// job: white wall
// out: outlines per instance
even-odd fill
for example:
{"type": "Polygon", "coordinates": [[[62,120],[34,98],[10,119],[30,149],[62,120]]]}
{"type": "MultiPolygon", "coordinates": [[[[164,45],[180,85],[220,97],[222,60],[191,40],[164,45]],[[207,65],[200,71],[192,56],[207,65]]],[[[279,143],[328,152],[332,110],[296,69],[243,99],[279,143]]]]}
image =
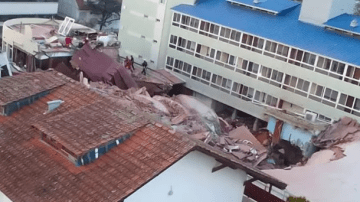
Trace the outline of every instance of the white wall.
{"type": "Polygon", "coordinates": [[[57,14],[58,10],[58,3],[56,2],[25,2],[27,3],[21,2],[0,2],[0,14],[3,15],[33,15],[37,14],[41,15],[44,14],[57,14]]]}
{"type": "Polygon", "coordinates": [[[327,21],[329,17],[332,3],[332,0],[303,0],[301,7],[301,11],[300,13],[299,20],[310,23],[315,24],[319,24],[319,25],[327,21]]]}
{"type": "Polygon", "coordinates": [[[0,191],[0,201],[3,202],[12,202],[7,196],[0,191]]]}
{"type": "Polygon", "coordinates": [[[213,173],[211,172],[212,168],[218,165],[214,158],[197,151],[193,151],[141,188],[124,200],[126,202],[198,202],[202,201],[213,202],[229,202],[234,201],[238,202],[242,201],[244,189],[243,183],[246,179],[246,173],[241,170],[234,170],[230,168],[225,168],[213,173]],[[172,186],[173,195],[168,195],[168,194],[172,186]]]}
{"type": "Polygon", "coordinates": [[[313,24],[321,25],[322,24],[326,22],[330,19],[342,14],[347,13],[352,14],[355,3],[355,0],[303,0],[299,20],[313,24]]]}
{"type": "MultiPolygon", "coordinates": [[[[167,43],[169,29],[171,21],[171,12],[170,8],[181,3],[190,4],[194,4],[195,0],[123,0],[122,5],[122,10],[120,22],[119,37],[119,41],[121,42],[120,55],[124,57],[126,56],[133,55],[135,62],[142,63],[146,58],[149,68],[164,68],[163,63],[158,62],[160,59],[162,50],[165,50],[162,43],[165,38],[167,43]],[[138,58],[140,54],[142,58],[138,58]],[[149,17],[144,17],[145,14],[149,17]]],[[[166,44],[164,46],[166,49],[166,44]]]]}
{"type": "Polygon", "coordinates": [[[344,13],[353,14],[354,12],[354,8],[356,1],[354,0],[333,0],[332,7],[330,11],[329,19],[335,17],[344,13]]]}

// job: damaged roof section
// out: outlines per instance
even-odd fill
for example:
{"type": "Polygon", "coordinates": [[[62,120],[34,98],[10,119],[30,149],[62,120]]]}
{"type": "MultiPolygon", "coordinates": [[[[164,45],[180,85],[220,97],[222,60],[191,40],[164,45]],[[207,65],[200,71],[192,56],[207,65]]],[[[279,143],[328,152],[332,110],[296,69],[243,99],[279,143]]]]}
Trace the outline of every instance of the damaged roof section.
{"type": "Polygon", "coordinates": [[[137,88],[137,85],[135,81],[127,71],[124,66],[123,66],[115,60],[106,54],[96,49],[96,47],[92,48],[88,43],[83,46],[81,50],[76,51],[72,58],[70,62],[74,68],[79,69],[84,72],[84,75],[92,81],[101,81],[105,83],[118,86],[121,89],[127,89],[132,87],[137,88]]]}
{"type": "Polygon", "coordinates": [[[330,125],[315,138],[313,140],[314,145],[315,145],[321,148],[329,148],[335,145],[340,143],[353,141],[355,138],[359,139],[360,135],[360,127],[359,123],[355,120],[351,118],[347,117],[343,117],[337,122],[331,125],[330,125]]]}
{"type": "Polygon", "coordinates": [[[17,76],[11,77],[5,77],[0,80],[0,86],[3,86],[0,90],[0,111],[1,115],[9,116],[13,112],[19,110],[23,106],[31,104],[31,103],[49,93],[49,91],[66,83],[66,81],[54,75],[54,73],[46,72],[42,73],[36,72],[32,74],[22,74],[17,76]]]}
{"type": "Polygon", "coordinates": [[[329,124],[321,122],[315,122],[309,121],[301,117],[294,114],[287,113],[287,112],[271,108],[267,108],[266,110],[266,114],[267,114],[274,117],[275,118],[281,120],[290,124],[296,127],[302,128],[306,130],[313,131],[317,133],[325,129],[329,124]]]}
{"type": "Polygon", "coordinates": [[[58,115],[35,124],[34,127],[41,131],[41,138],[56,149],[64,153],[73,162],[77,165],[81,165],[89,163],[108,151],[113,147],[121,143],[130,137],[134,131],[142,127],[148,123],[147,119],[139,114],[134,114],[129,111],[125,110],[122,106],[107,100],[102,100],[83,107],[77,110],[58,115]]]}

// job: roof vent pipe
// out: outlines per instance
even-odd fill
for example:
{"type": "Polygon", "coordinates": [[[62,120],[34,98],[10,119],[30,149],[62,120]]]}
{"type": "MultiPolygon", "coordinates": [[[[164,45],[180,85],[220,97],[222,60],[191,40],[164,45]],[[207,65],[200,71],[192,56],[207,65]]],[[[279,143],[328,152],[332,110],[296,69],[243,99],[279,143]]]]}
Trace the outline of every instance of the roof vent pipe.
{"type": "Polygon", "coordinates": [[[350,24],[351,27],[357,27],[358,25],[358,23],[356,19],[353,19],[350,24]]]}
{"type": "Polygon", "coordinates": [[[253,3],[257,4],[261,2],[258,0],[253,0],[253,3]]]}
{"type": "Polygon", "coordinates": [[[60,106],[64,101],[60,100],[55,100],[47,102],[48,106],[48,112],[50,112],[54,110],[60,106]]]}

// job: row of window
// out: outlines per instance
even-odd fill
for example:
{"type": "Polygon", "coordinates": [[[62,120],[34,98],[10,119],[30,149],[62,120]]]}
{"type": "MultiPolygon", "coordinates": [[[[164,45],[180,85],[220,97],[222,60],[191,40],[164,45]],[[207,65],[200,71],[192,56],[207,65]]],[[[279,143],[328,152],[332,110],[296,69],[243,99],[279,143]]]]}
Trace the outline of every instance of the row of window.
{"type": "Polygon", "coordinates": [[[246,101],[250,101],[254,103],[259,103],[274,107],[277,107],[279,99],[265,93],[231,80],[220,75],[215,74],[198,67],[190,65],[185,62],[171,57],[167,57],[166,68],[173,71],[184,75],[202,83],[230,94],[246,101]],[[181,63],[182,68],[178,68],[181,63]]]}
{"type": "MultiPolygon", "coordinates": [[[[279,71],[268,67],[263,66],[253,62],[222,52],[210,47],[195,43],[196,49],[194,56],[216,64],[261,81],[265,82],[283,89],[314,100],[335,108],[342,109],[337,107],[338,102],[339,92],[329,88],[308,81],[279,71]]],[[[219,75],[217,75],[214,81],[213,79],[211,86],[216,87],[225,92],[230,92],[230,86],[226,84],[230,81],[224,79],[219,75]]],[[[191,71],[189,65],[184,65],[185,68],[182,72],[178,70],[177,64],[175,64],[175,71],[176,71],[189,77],[191,71]]],[[[174,45],[172,48],[176,49],[180,48],[171,43],[168,45],[174,45]]],[[[352,107],[349,113],[355,114],[352,107]]],[[[171,38],[178,38],[175,36],[171,35],[171,38]]],[[[348,112],[349,110],[343,109],[343,111],[348,112]]]]}
{"type": "Polygon", "coordinates": [[[174,13],[173,18],[173,25],[219,40],[243,48],[293,64],[304,68],[348,82],[355,85],[360,85],[360,68],[327,58],[310,53],[305,51],[268,40],[264,39],[242,32],[217,25],[216,24],[194,18],[178,13],[174,13]]]}

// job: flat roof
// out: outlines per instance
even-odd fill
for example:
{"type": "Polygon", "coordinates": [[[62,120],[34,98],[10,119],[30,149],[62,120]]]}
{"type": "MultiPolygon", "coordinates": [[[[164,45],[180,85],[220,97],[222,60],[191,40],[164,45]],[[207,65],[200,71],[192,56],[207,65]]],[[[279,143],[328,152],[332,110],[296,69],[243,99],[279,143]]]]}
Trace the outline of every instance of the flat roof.
{"type": "Polygon", "coordinates": [[[352,32],[353,33],[360,34],[360,26],[352,27],[350,25],[353,20],[356,20],[359,24],[360,22],[360,16],[358,16],[347,14],[344,14],[340,15],[331,19],[325,23],[326,26],[343,30],[344,31],[352,32]]]}
{"type": "Polygon", "coordinates": [[[298,6],[290,11],[285,15],[271,15],[264,13],[241,7],[242,6],[233,5],[225,0],[208,0],[194,5],[180,5],[173,7],[173,10],[182,13],[232,28],[289,45],[295,47],[353,64],[360,66],[360,59],[359,55],[360,49],[360,40],[349,36],[341,35],[337,33],[326,30],[324,28],[304,23],[298,20],[301,7],[298,6]]]}
{"type": "Polygon", "coordinates": [[[259,0],[259,3],[254,3],[254,0],[226,0],[229,2],[233,2],[242,5],[246,6],[263,10],[268,11],[275,13],[280,13],[286,10],[294,7],[300,4],[300,3],[292,1],[286,0],[259,0]]]}

